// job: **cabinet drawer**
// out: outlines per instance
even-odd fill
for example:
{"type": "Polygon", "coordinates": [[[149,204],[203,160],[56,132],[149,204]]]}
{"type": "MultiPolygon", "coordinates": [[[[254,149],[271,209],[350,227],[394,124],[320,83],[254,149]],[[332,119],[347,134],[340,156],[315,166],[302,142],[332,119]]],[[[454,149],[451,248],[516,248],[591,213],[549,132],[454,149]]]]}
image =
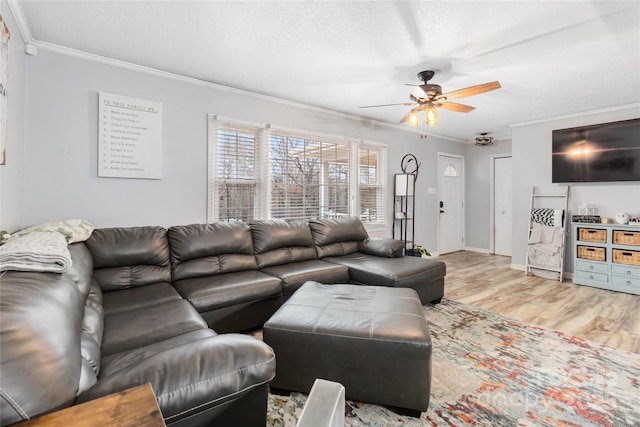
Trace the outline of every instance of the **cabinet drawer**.
{"type": "Polygon", "coordinates": [[[580,241],[606,243],[607,239],[607,229],[582,228],[578,228],[578,237],[580,241]]]}
{"type": "Polygon", "coordinates": [[[612,275],[611,278],[611,283],[616,285],[620,285],[629,287],[637,289],[636,290],[636,291],[640,290],[640,278],[627,277],[612,275]]]}
{"type": "Polygon", "coordinates": [[[597,261],[606,261],[606,251],[604,247],[599,247],[585,246],[577,245],[577,258],[579,258],[597,261]]]}
{"type": "Polygon", "coordinates": [[[608,264],[603,264],[580,260],[576,260],[576,270],[582,270],[591,272],[595,272],[608,273],[608,264]]]}
{"type": "Polygon", "coordinates": [[[575,272],[575,276],[581,279],[585,279],[587,280],[608,283],[608,276],[607,274],[585,271],[579,270],[575,272]]]}
{"type": "Polygon", "coordinates": [[[640,268],[636,268],[629,266],[630,267],[619,265],[614,264],[611,268],[612,275],[613,274],[628,277],[636,278],[640,278],[640,268]]]}
{"type": "Polygon", "coordinates": [[[634,246],[640,246],[640,231],[633,231],[613,230],[613,243],[618,244],[634,246]]]}
{"type": "Polygon", "coordinates": [[[614,248],[612,251],[613,257],[613,262],[620,264],[627,264],[631,265],[640,266],[640,251],[632,251],[617,249],[614,248]]]}

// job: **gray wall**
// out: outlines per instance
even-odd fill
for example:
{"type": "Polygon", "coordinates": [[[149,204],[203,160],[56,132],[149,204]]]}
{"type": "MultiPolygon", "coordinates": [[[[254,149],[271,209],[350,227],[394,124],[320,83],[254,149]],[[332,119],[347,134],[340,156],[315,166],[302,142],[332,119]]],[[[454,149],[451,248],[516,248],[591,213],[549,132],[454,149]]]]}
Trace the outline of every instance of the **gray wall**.
{"type": "Polygon", "coordinates": [[[7,129],[8,137],[6,151],[6,165],[0,167],[0,229],[13,231],[23,226],[23,182],[24,146],[25,84],[25,62],[24,43],[11,11],[6,1],[0,0],[0,12],[9,30],[11,36],[9,46],[7,103],[8,103],[7,129]]]}
{"type": "MultiPolygon", "coordinates": [[[[11,58],[8,165],[0,168],[0,183],[2,190],[0,228],[11,231],[38,222],[67,218],[87,218],[100,227],[156,224],[165,226],[206,221],[207,153],[206,114],[212,113],[240,119],[388,143],[388,183],[400,169],[400,160],[407,153],[413,153],[422,164],[416,190],[416,242],[437,253],[437,194],[427,194],[427,187],[437,187],[437,152],[465,155],[466,191],[466,247],[489,250],[489,155],[512,151],[514,176],[514,197],[513,262],[516,267],[524,265],[526,228],[531,185],[554,189],[550,182],[551,130],[593,123],[640,117],[638,108],[514,127],[512,142],[502,141],[492,147],[476,147],[433,137],[423,140],[417,134],[393,127],[250,95],[219,87],[41,50],[36,57],[24,55],[22,41],[5,2],[1,2],[3,15],[9,23],[12,34],[11,58]],[[164,107],[163,180],[141,180],[97,177],[97,95],[101,91],[162,102],[164,107]]],[[[640,185],[624,184],[572,186],[572,210],[585,201],[597,205],[603,215],[613,216],[618,211],[640,214],[640,185]]],[[[391,216],[393,187],[388,186],[389,212],[391,216]]],[[[388,228],[371,235],[390,236],[392,231],[388,228]]]]}
{"type": "MultiPolygon", "coordinates": [[[[551,146],[552,130],[640,117],[640,107],[618,110],[513,127],[512,132],[513,202],[514,223],[513,228],[513,254],[512,261],[515,267],[523,268],[525,261],[529,209],[532,186],[536,185],[536,191],[551,193],[561,191],[563,185],[551,183],[551,146]]],[[[640,214],[640,183],[631,183],[571,184],[569,203],[569,215],[576,213],[579,205],[583,203],[589,203],[597,207],[601,216],[612,217],[619,212],[625,212],[636,215],[640,214]]],[[[567,243],[567,256],[565,260],[565,271],[572,272],[573,268],[570,256],[571,237],[570,234],[567,243]]]]}
{"type": "Polygon", "coordinates": [[[500,140],[489,146],[476,146],[472,144],[467,145],[465,151],[466,166],[465,175],[465,247],[472,250],[489,251],[491,238],[490,233],[490,227],[491,219],[490,214],[491,208],[490,204],[491,180],[490,174],[491,164],[491,155],[498,154],[507,154],[511,152],[511,140],[500,140]]]}
{"type": "MultiPolygon", "coordinates": [[[[27,66],[26,152],[24,186],[23,225],[64,218],[83,218],[93,221],[97,227],[145,225],[168,225],[206,222],[207,162],[207,114],[211,113],[240,119],[388,143],[388,183],[394,173],[400,172],[400,159],[407,153],[413,153],[422,164],[417,185],[419,220],[415,240],[431,250],[437,251],[437,195],[426,195],[426,188],[436,186],[436,155],[438,151],[464,155],[464,144],[444,140],[433,137],[423,140],[416,134],[401,129],[253,96],[214,86],[121,67],[41,50],[37,57],[30,57],[27,66]],[[101,91],[160,102],[164,107],[163,180],[97,178],[97,93],[101,91]]],[[[389,216],[392,210],[392,187],[388,186],[389,216]]],[[[391,236],[389,228],[373,235],[391,236]]]]}

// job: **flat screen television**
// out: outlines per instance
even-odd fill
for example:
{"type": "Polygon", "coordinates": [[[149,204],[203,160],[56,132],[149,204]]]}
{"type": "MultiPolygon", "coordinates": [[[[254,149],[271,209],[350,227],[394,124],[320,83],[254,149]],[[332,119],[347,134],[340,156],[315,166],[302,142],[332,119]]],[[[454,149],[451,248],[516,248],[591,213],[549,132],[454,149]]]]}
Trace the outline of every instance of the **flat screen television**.
{"type": "Polygon", "coordinates": [[[593,182],[609,182],[640,181],[640,118],[629,120],[564,129],[554,130],[552,134],[552,183],[593,182]]]}

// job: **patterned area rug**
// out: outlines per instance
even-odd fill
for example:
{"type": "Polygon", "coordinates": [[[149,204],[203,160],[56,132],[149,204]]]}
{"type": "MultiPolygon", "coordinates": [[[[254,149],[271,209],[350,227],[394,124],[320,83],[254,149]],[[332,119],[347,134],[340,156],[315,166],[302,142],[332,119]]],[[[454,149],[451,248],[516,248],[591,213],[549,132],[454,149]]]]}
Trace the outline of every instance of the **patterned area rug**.
{"type": "MultiPolygon", "coordinates": [[[[430,327],[433,344],[432,367],[433,375],[430,408],[418,418],[400,416],[381,406],[347,401],[345,425],[351,426],[640,426],[640,355],[630,353],[596,344],[555,331],[524,323],[467,305],[444,299],[441,304],[424,308],[430,327]]],[[[288,397],[270,395],[268,405],[268,426],[295,426],[306,399],[306,394],[293,393],[288,397]]]]}

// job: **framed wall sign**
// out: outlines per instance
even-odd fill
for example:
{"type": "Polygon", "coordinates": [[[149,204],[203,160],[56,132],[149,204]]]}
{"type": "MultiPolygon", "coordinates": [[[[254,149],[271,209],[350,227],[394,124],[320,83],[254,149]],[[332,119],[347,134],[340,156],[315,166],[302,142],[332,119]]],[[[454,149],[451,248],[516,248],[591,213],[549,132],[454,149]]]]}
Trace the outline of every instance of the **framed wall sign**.
{"type": "Polygon", "coordinates": [[[101,92],[99,93],[98,128],[98,177],[105,177],[157,179],[162,179],[162,134],[163,112],[161,103],[101,92]]]}

